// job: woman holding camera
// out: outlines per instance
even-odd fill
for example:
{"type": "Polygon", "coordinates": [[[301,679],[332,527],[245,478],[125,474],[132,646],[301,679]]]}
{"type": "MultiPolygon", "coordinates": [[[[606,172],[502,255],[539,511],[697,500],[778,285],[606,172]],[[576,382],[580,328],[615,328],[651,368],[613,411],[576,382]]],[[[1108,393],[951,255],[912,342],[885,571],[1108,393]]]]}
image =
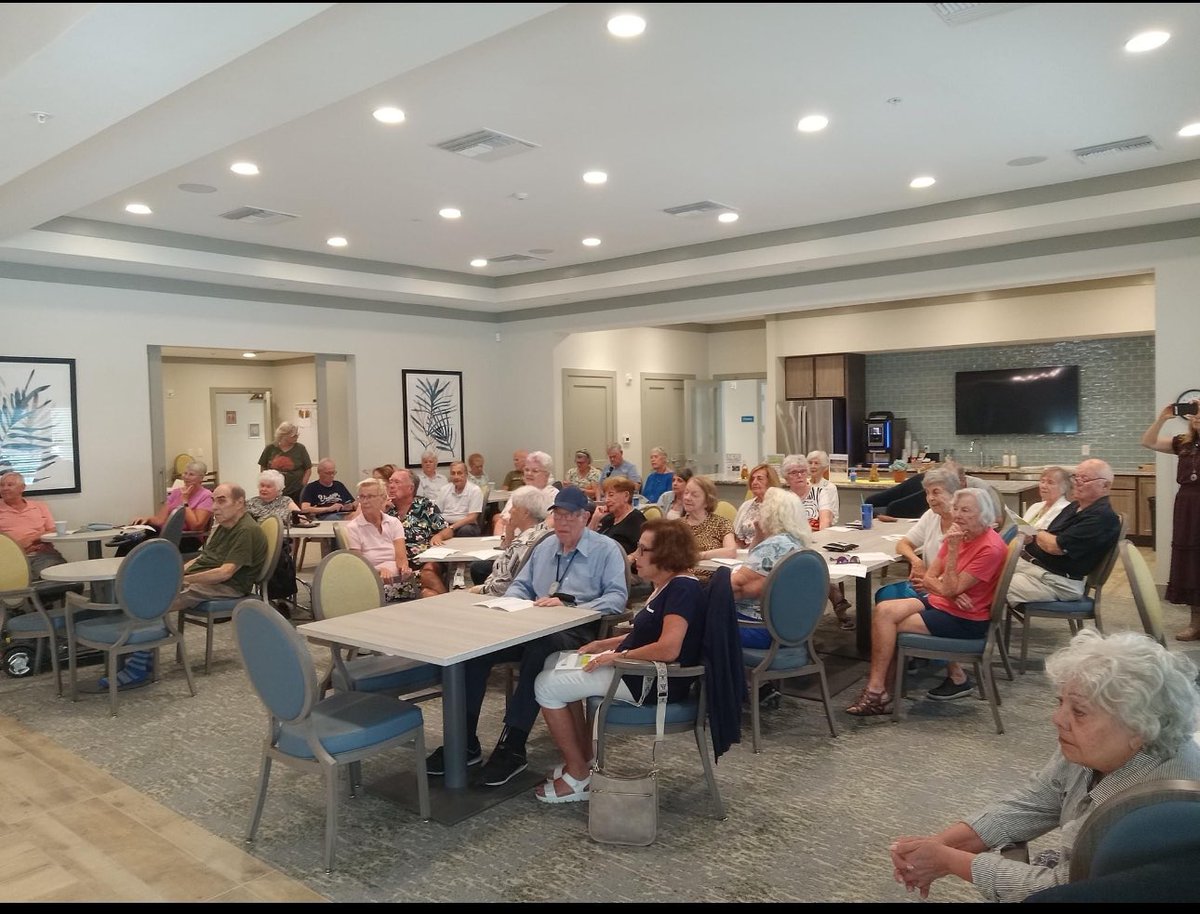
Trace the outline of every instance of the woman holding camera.
{"type": "Polygon", "coordinates": [[[1153,450],[1177,455],[1177,482],[1179,487],[1174,504],[1170,573],[1166,596],[1168,602],[1190,606],[1190,624],[1175,635],[1178,641],[1200,640],[1200,401],[1193,400],[1187,403],[1168,403],[1142,437],[1142,445],[1153,450]],[[1177,416],[1187,421],[1187,432],[1169,437],[1160,435],[1163,424],[1177,416]]]}

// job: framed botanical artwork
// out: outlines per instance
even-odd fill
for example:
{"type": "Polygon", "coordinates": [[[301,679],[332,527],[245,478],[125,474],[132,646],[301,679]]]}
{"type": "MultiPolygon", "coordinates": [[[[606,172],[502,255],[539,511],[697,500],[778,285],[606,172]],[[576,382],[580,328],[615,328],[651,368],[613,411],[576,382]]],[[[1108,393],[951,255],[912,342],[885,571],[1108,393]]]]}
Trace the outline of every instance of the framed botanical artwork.
{"type": "Polygon", "coordinates": [[[25,477],[27,493],[39,495],[77,493],[81,491],[80,479],[75,359],[57,358],[0,357],[0,474],[16,472],[25,477]]]}
{"type": "Polygon", "coordinates": [[[422,455],[430,448],[437,452],[439,465],[463,459],[462,372],[412,370],[404,369],[402,374],[405,432],[405,462],[408,467],[419,466],[422,455]]]}

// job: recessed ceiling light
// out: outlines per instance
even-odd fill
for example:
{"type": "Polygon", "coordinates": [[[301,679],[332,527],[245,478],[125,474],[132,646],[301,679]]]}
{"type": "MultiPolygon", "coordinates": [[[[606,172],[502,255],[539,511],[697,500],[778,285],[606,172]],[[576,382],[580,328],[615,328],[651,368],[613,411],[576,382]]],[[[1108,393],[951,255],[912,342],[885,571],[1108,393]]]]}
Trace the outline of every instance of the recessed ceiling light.
{"type": "Polygon", "coordinates": [[[797,124],[797,129],[802,132],[816,132],[825,128],[828,124],[828,118],[819,114],[814,114],[803,117],[797,124]]]}
{"type": "Polygon", "coordinates": [[[258,354],[256,353],[258,352],[248,351],[242,353],[242,357],[248,359],[252,359],[257,358],[258,354]]]}
{"type": "Polygon", "coordinates": [[[1133,53],[1143,52],[1155,49],[1165,44],[1170,39],[1170,33],[1162,31],[1148,31],[1136,35],[1127,41],[1124,47],[1126,51],[1133,53]]]}
{"type": "Polygon", "coordinates": [[[605,184],[608,179],[607,173],[603,171],[596,170],[585,172],[582,177],[585,183],[596,185],[605,184]]]}
{"type": "Polygon", "coordinates": [[[929,187],[936,183],[936,179],[930,176],[922,176],[913,179],[910,183],[909,187],[916,189],[921,189],[929,187]]]}
{"type": "Polygon", "coordinates": [[[373,117],[378,121],[385,124],[397,124],[405,121],[405,114],[401,109],[391,106],[377,108],[373,113],[373,117]]]}
{"type": "Polygon", "coordinates": [[[257,165],[251,162],[237,162],[230,166],[230,170],[237,174],[245,176],[251,176],[259,174],[259,169],[257,165]]]}
{"type": "Polygon", "coordinates": [[[457,219],[461,217],[461,212],[459,209],[451,207],[447,207],[439,210],[439,215],[446,219],[457,219]]]}
{"type": "Polygon", "coordinates": [[[470,261],[470,266],[477,268],[486,267],[488,264],[488,260],[483,258],[477,258],[470,261]]]}
{"type": "Polygon", "coordinates": [[[634,14],[620,14],[608,20],[607,25],[608,31],[616,37],[626,38],[638,36],[644,32],[646,24],[644,19],[634,14]]]}
{"type": "Polygon", "coordinates": [[[582,239],[582,243],[584,246],[593,247],[601,245],[601,239],[594,237],[590,237],[582,239]]]}
{"type": "Polygon", "coordinates": [[[1179,130],[1178,135],[1182,137],[1192,137],[1200,135],[1200,122],[1196,122],[1185,126],[1179,130]]]}
{"type": "Polygon", "coordinates": [[[348,246],[348,241],[345,237],[339,236],[328,237],[326,244],[330,246],[340,248],[348,246]]]}
{"type": "Polygon", "coordinates": [[[125,206],[125,211],[132,214],[141,215],[148,215],[152,213],[152,209],[148,205],[141,203],[132,203],[125,206]]]}
{"type": "Polygon", "coordinates": [[[740,218],[738,213],[729,211],[727,211],[719,214],[717,218],[719,222],[726,223],[731,223],[736,222],[740,218]]]}

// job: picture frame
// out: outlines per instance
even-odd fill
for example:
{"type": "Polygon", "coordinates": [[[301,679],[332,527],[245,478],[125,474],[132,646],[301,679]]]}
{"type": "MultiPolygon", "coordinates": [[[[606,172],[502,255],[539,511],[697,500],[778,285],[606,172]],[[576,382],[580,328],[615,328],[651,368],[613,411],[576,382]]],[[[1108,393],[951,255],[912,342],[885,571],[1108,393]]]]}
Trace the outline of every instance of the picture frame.
{"type": "Polygon", "coordinates": [[[248,428],[248,439],[254,440],[258,440],[262,438],[261,425],[260,423],[248,423],[247,430],[248,428]]]}
{"type": "Polygon", "coordinates": [[[464,422],[462,404],[462,371],[415,370],[403,369],[402,376],[405,440],[405,462],[407,467],[419,467],[422,454],[431,447],[437,451],[439,466],[463,459],[464,422]]]}
{"type": "Polygon", "coordinates": [[[67,358],[0,357],[0,473],[19,472],[26,480],[26,493],[33,495],[68,494],[81,492],[78,426],[76,360],[67,358]]]}
{"type": "Polygon", "coordinates": [[[228,426],[237,425],[237,410],[225,410],[225,424],[228,426]]]}

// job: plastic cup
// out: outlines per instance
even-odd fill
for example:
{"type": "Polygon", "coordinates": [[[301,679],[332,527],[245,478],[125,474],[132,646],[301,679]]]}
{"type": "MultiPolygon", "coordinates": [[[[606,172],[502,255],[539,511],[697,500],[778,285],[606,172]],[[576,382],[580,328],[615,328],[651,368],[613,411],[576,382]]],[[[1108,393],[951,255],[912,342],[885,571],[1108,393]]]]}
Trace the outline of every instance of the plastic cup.
{"type": "Polygon", "coordinates": [[[872,528],[873,520],[873,505],[869,504],[863,504],[861,514],[862,529],[867,530],[872,528]]]}
{"type": "Polygon", "coordinates": [[[67,534],[67,521],[55,521],[56,534],[60,536],[67,534]]]}

